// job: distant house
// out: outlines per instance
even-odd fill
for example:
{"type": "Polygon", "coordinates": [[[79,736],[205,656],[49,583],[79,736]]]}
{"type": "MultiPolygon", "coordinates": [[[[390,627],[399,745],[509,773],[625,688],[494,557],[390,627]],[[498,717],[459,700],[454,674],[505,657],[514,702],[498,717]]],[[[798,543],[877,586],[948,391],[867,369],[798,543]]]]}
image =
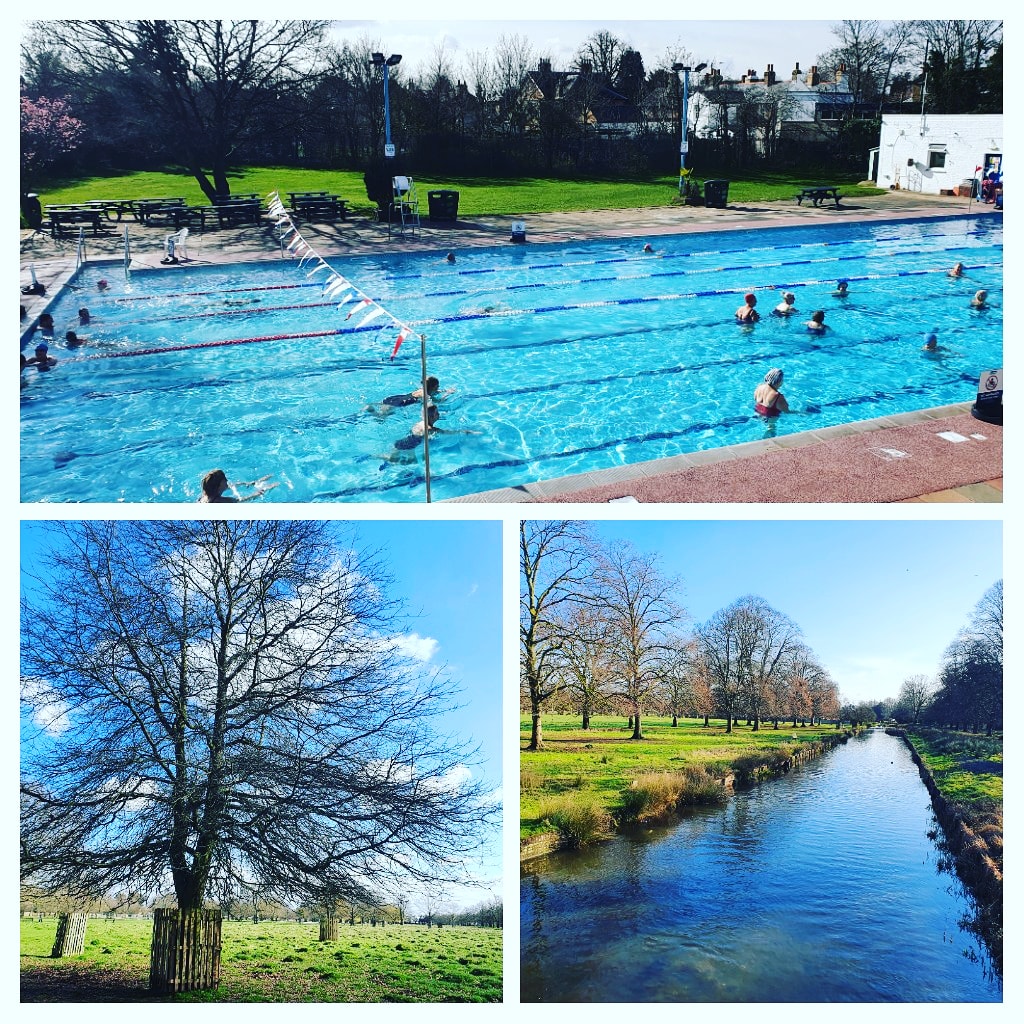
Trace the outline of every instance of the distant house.
{"type": "Polygon", "coordinates": [[[870,151],[868,177],[881,188],[897,188],[931,194],[954,193],[965,183],[993,170],[1002,172],[1003,114],[884,114],[879,147],[870,151]]]}
{"type": "Polygon", "coordinates": [[[524,90],[532,111],[527,130],[536,130],[541,120],[540,111],[543,103],[555,104],[564,115],[577,124],[586,124],[600,136],[609,137],[636,134],[643,121],[642,112],[628,98],[615,90],[601,76],[594,73],[590,62],[581,61],[578,71],[553,71],[550,60],[540,60],[537,69],[528,73],[524,90]]]}
{"type": "Polygon", "coordinates": [[[850,116],[854,111],[854,97],[850,91],[845,66],[841,65],[834,76],[824,79],[814,65],[805,73],[796,65],[788,79],[778,77],[772,64],[768,64],[762,77],[751,68],[739,79],[725,79],[719,71],[712,68],[690,87],[695,91],[691,110],[696,136],[709,137],[721,134],[724,128],[723,117],[727,118],[730,131],[742,115],[745,107],[762,108],[765,118],[760,127],[761,134],[782,138],[821,137],[822,133],[831,133],[842,118],[850,116]]]}

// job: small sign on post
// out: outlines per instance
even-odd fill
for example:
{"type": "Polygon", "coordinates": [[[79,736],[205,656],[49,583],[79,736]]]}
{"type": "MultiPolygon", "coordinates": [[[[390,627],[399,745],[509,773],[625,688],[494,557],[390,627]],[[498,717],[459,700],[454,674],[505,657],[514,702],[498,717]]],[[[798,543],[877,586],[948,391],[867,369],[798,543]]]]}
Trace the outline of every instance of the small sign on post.
{"type": "Polygon", "coordinates": [[[992,424],[1003,425],[1003,398],[1002,368],[984,371],[980,376],[976,401],[971,410],[972,415],[976,418],[992,424]]]}
{"type": "Polygon", "coordinates": [[[384,156],[387,158],[391,158],[395,157],[396,150],[394,143],[386,143],[384,147],[384,156]]]}

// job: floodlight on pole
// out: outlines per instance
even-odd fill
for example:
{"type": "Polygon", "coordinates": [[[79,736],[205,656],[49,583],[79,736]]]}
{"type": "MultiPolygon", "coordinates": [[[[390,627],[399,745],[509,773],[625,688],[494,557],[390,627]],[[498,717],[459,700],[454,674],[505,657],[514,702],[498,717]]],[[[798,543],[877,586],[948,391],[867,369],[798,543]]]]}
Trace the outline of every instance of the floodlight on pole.
{"type": "Polygon", "coordinates": [[[395,156],[395,149],[391,140],[389,94],[389,68],[398,65],[402,59],[402,55],[394,54],[385,58],[384,54],[380,52],[372,52],[370,62],[371,66],[382,68],[383,72],[385,129],[385,141],[384,154],[387,159],[395,156]]]}
{"type": "Polygon", "coordinates": [[[707,67],[707,63],[700,63],[695,68],[675,62],[670,69],[677,74],[683,72],[681,102],[681,129],[679,191],[680,195],[684,195],[685,180],[687,176],[688,134],[688,110],[689,74],[692,69],[698,73],[707,67]]]}

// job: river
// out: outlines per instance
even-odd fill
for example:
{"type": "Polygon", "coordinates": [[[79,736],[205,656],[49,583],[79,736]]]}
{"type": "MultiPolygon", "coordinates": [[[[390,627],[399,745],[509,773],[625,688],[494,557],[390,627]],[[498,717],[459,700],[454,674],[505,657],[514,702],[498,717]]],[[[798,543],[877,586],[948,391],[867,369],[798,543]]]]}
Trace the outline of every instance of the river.
{"type": "Polygon", "coordinates": [[[781,778],[736,795],[722,808],[697,810],[671,826],[645,830],[578,852],[557,854],[524,864],[521,886],[521,997],[524,1002],[680,1002],[1001,1001],[1001,983],[993,977],[984,946],[958,923],[972,911],[956,877],[940,867],[942,854],[928,832],[936,829],[927,792],[903,742],[874,729],[781,778]]]}

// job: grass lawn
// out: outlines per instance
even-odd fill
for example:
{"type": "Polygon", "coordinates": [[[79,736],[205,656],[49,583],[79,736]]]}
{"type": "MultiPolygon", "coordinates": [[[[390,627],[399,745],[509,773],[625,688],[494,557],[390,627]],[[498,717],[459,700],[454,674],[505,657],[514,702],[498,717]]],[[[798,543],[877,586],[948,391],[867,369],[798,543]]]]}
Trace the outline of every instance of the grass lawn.
{"type": "MultiPolygon", "coordinates": [[[[502,933],[501,929],[453,927],[341,925],[337,943],[320,943],[318,925],[283,922],[259,923],[226,921],[223,926],[222,983],[217,991],[188,993],[170,998],[175,1002],[500,1002],[502,997],[502,933]]],[[[84,954],[57,960],[48,958],[56,932],[56,917],[38,921],[21,919],[21,963],[23,987],[27,982],[36,999],[58,1001],[127,1001],[147,998],[152,920],[89,919],[84,954]]]]}
{"type": "MultiPolygon", "coordinates": [[[[427,208],[427,191],[437,189],[459,190],[459,217],[465,217],[669,206],[677,197],[677,176],[665,176],[643,180],[616,181],[589,179],[516,178],[512,179],[416,177],[416,185],[423,213],[427,208]]],[[[105,199],[134,199],[146,197],[183,197],[191,206],[208,203],[194,178],[186,173],[156,172],[133,172],[38,182],[36,186],[42,205],[72,203],[105,199]]],[[[327,190],[349,200],[356,213],[368,213],[373,207],[366,194],[361,171],[335,171],[269,167],[238,169],[230,175],[232,193],[258,193],[327,190]]],[[[857,187],[859,175],[810,172],[800,175],[758,172],[730,179],[729,203],[792,200],[797,187],[823,180],[842,186],[844,196],[873,195],[883,190],[857,187]]],[[[729,173],[706,172],[701,178],[730,178],[729,173]]]]}
{"type": "Polygon", "coordinates": [[[551,830],[541,811],[547,797],[573,792],[595,800],[614,817],[621,813],[625,794],[633,779],[645,773],[675,772],[699,766],[715,777],[793,754],[802,745],[836,735],[832,725],[795,728],[783,721],[776,731],[770,722],[757,732],[742,723],[727,735],[724,721],[714,720],[704,729],[702,720],[683,720],[673,729],[670,718],[648,717],[644,722],[645,741],[632,741],[624,716],[595,716],[588,731],[581,730],[579,716],[544,715],[543,724],[545,750],[529,752],[530,718],[521,718],[521,838],[551,830]]]}
{"type": "Polygon", "coordinates": [[[993,810],[996,805],[1001,806],[1003,797],[1003,780],[1002,775],[1003,755],[1001,734],[990,736],[952,731],[922,729],[910,733],[909,738],[930,771],[941,793],[948,799],[966,808],[987,811],[993,810]]]}

